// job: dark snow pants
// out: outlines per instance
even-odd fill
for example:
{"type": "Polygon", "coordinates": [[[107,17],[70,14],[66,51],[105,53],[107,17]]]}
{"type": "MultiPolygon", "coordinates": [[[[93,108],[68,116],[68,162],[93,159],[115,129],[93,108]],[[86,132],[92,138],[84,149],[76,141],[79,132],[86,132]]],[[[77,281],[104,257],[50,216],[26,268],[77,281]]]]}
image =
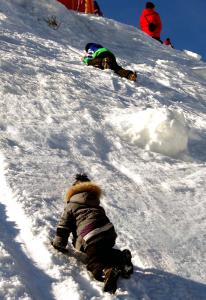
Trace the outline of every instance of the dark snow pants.
{"type": "Polygon", "coordinates": [[[163,44],[162,40],[158,37],[151,37],[154,39],[158,41],[162,44],[163,44]]]}
{"type": "Polygon", "coordinates": [[[85,251],[87,255],[87,270],[89,270],[93,275],[96,280],[103,281],[102,275],[103,275],[102,271],[107,267],[112,267],[119,266],[122,264],[123,258],[122,252],[120,250],[113,248],[114,244],[114,242],[105,240],[101,240],[96,243],[92,244],[87,247],[85,251]]]}
{"type": "Polygon", "coordinates": [[[93,59],[94,60],[89,61],[88,65],[91,65],[98,68],[103,69],[104,69],[103,63],[103,59],[107,58],[108,60],[109,65],[109,69],[113,70],[115,73],[121,77],[128,78],[131,73],[134,73],[130,70],[127,70],[122,68],[122,67],[117,64],[115,56],[110,52],[102,52],[98,57],[93,59]]]}

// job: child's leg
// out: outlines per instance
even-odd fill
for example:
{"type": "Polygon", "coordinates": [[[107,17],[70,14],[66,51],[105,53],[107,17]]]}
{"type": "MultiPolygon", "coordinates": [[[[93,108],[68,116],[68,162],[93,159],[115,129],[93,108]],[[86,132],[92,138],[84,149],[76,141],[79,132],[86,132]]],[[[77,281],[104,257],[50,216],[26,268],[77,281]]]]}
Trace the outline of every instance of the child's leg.
{"type": "Polygon", "coordinates": [[[126,78],[133,81],[136,81],[137,77],[137,76],[136,72],[134,72],[130,70],[123,69],[121,66],[120,68],[115,71],[115,73],[119,75],[121,77],[126,78]]]}
{"type": "Polygon", "coordinates": [[[119,68],[118,64],[117,64],[115,56],[110,52],[104,52],[102,53],[97,57],[102,59],[102,69],[110,69],[114,71],[119,68]]]}
{"type": "Polygon", "coordinates": [[[103,277],[102,279],[104,269],[109,266],[113,266],[112,261],[115,255],[111,255],[111,250],[115,243],[115,237],[114,239],[108,240],[104,239],[92,244],[87,247],[85,251],[87,256],[87,269],[92,273],[96,280],[103,281],[103,277]]]}
{"type": "Polygon", "coordinates": [[[114,259],[113,253],[115,256],[116,252],[116,250],[114,254],[112,248],[111,244],[106,246],[103,242],[99,244],[95,244],[86,249],[87,257],[88,255],[88,260],[87,269],[92,272],[93,275],[96,280],[103,281],[104,283],[103,291],[108,292],[114,294],[117,288],[117,281],[119,277],[120,273],[120,269],[116,267],[114,261],[111,260],[114,259]]]}
{"type": "Polygon", "coordinates": [[[105,263],[104,256],[103,252],[97,244],[93,244],[89,246],[85,251],[87,255],[87,270],[91,272],[96,280],[101,281],[103,281],[103,271],[106,266],[105,263]]]}
{"type": "Polygon", "coordinates": [[[89,64],[87,65],[90,65],[97,68],[102,69],[103,69],[102,64],[102,58],[98,57],[94,59],[93,59],[87,63],[89,64]]]}
{"type": "Polygon", "coordinates": [[[98,56],[102,58],[102,65],[103,69],[110,69],[112,70],[121,77],[123,77],[133,81],[136,81],[137,77],[137,73],[130,70],[126,70],[122,68],[122,67],[117,64],[115,56],[111,53],[109,52],[105,52],[98,56]]]}
{"type": "Polygon", "coordinates": [[[133,272],[133,265],[131,260],[132,258],[131,252],[127,249],[126,249],[122,251],[118,249],[112,248],[107,252],[107,254],[106,261],[108,265],[108,266],[117,268],[120,272],[120,275],[125,278],[129,278],[130,276],[133,272]]]}
{"type": "Polygon", "coordinates": [[[102,240],[87,247],[86,252],[88,261],[87,265],[87,269],[92,272],[94,278],[100,281],[103,281],[103,270],[106,268],[115,268],[119,270],[121,275],[125,278],[129,278],[130,276],[133,272],[133,265],[131,260],[132,256],[130,251],[126,249],[122,251],[118,249],[113,248],[114,245],[115,244],[104,240],[102,240]]]}

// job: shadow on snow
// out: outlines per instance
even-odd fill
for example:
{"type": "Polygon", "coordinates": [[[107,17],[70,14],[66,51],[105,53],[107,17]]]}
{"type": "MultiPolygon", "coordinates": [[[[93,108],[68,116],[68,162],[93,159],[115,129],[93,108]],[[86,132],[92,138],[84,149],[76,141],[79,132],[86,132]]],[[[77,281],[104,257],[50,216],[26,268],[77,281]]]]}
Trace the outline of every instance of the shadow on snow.
{"type": "MultiPolygon", "coordinates": [[[[132,299],[139,300],[141,299],[158,300],[205,300],[206,294],[206,285],[201,283],[196,282],[192,280],[186,279],[177,275],[152,268],[148,269],[135,268],[134,273],[130,280],[127,282],[128,288],[124,285],[123,289],[125,288],[129,291],[128,295],[127,300],[132,299]]],[[[118,296],[118,299],[126,299],[124,294],[124,296],[118,296]]]]}
{"type": "MultiPolygon", "coordinates": [[[[0,222],[1,224],[0,239],[3,243],[6,250],[11,256],[14,261],[14,265],[16,272],[16,274],[20,276],[20,279],[24,285],[26,290],[30,295],[32,299],[39,300],[50,300],[55,299],[51,292],[54,279],[50,277],[37,267],[32,262],[26,255],[22,249],[21,244],[15,240],[15,239],[19,232],[14,222],[7,220],[7,218],[4,205],[0,204],[0,222]]],[[[38,251],[38,249],[35,250],[38,251]]]]}

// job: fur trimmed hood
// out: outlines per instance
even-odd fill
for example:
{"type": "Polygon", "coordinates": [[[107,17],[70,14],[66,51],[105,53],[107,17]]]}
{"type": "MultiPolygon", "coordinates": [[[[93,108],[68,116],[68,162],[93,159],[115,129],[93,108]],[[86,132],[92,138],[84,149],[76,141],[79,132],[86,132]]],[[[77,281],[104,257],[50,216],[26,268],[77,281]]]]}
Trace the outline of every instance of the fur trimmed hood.
{"type": "Polygon", "coordinates": [[[64,199],[65,202],[69,202],[71,197],[79,193],[88,192],[94,193],[97,198],[100,198],[102,191],[100,187],[93,182],[89,181],[87,182],[81,182],[75,185],[70,187],[66,192],[64,199]]]}

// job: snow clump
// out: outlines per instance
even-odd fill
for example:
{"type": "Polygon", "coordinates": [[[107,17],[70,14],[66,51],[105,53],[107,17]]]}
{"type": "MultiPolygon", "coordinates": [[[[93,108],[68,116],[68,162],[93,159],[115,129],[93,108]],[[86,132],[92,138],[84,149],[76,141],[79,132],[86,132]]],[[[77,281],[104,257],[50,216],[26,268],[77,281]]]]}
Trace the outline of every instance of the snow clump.
{"type": "Polygon", "coordinates": [[[122,110],[120,113],[118,112],[113,115],[108,119],[110,124],[114,127],[120,136],[132,143],[151,151],[163,154],[169,156],[173,157],[177,157],[181,153],[186,151],[187,149],[189,134],[188,126],[186,125],[186,121],[183,113],[175,110],[163,107],[164,108],[156,108],[158,109],[149,108],[142,111],[128,109],[127,111],[122,114],[122,110]]]}
{"type": "Polygon", "coordinates": [[[188,56],[198,61],[201,61],[202,60],[202,56],[198,54],[188,50],[184,50],[184,53],[188,56]]]}

